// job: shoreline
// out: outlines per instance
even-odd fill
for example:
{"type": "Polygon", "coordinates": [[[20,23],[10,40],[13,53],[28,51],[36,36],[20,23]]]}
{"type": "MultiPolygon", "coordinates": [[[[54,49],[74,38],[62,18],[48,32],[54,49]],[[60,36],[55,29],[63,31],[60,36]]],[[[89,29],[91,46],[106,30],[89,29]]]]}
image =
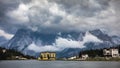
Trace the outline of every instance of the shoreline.
{"type": "MultiPolygon", "coordinates": [[[[85,62],[83,61],[88,62],[98,62],[100,61],[98,60],[53,60],[56,61],[69,61],[67,62],[71,61],[75,61],[76,63],[76,61],[81,62],[85,62]]],[[[50,60],[0,60],[1,61],[44,61],[42,62],[46,61],[50,61],[53,62],[50,60]]],[[[110,62],[108,61],[112,62],[110,61],[115,62],[120,62],[120,59],[119,61],[113,60],[101,60],[100,62],[110,62]]]]}

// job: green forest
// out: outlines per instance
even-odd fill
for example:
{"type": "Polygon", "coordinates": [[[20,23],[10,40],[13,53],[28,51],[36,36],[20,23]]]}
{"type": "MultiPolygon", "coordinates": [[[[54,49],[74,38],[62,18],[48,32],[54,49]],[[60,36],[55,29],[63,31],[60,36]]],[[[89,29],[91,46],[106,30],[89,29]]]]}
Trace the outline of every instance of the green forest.
{"type": "Polygon", "coordinates": [[[1,48],[0,46],[0,60],[18,60],[19,58],[18,57],[29,59],[35,59],[35,58],[31,56],[25,55],[17,51],[9,49],[1,48]],[[5,52],[2,51],[5,50],[5,52]]]}

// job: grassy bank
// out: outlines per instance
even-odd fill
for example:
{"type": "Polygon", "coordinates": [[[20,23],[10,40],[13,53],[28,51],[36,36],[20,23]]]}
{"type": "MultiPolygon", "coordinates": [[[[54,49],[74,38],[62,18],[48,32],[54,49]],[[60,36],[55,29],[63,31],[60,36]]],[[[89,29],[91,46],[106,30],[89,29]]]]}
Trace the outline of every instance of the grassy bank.
{"type": "Polygon", "coordinates": [[[102,57],[96,57],[94,58],[88,58],[84,61],[120,61],[120,58],[116,58],[108,57],[110,58],[102,57]]]}

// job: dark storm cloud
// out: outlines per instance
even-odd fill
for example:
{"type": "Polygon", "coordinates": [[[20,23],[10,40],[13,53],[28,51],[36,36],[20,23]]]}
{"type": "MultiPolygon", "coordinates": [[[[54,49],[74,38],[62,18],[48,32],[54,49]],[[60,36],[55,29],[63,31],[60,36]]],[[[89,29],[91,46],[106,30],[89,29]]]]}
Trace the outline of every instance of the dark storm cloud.
{"type": "Polygon", "coordinates": [[[80,31],[97,29],[101,29],[106,31],[110,33],[111,34],[115,34],[120,35],[119,29],[120,30],[119,25],[120,27],[119,19],[120,12],[119,14],[119,6],[120,1],[118,0],[0,0],[0,28],[6,32],[13,33],[15,33],[17,29],[24,28],[28,28],[33,30],[42,31],[46,31],[46,30],[54,32],[58,31],[80,31]]]}
{"type": "Polygon", "coordinates": [[[63,5],[65,9],[68,9],[66,10],[69,14],[70,13],[76,12],[76,15],[84,16],[89,17],[90,16],[94,16],[95,12],[99,12],[99,11],[107,9],[109,6],[109,1],[111,0],[49,0],[52,1],[56,1],[56,3],[61,4],[63,5]]]}

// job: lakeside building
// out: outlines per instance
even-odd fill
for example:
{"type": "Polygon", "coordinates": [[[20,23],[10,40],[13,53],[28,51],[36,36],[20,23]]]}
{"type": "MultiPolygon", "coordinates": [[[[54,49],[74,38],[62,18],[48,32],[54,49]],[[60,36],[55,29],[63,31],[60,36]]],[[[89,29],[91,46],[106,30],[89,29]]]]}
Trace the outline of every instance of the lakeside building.
{"type": "Polygon", "coordinates": [[[0,49],[0,53],[2,54],[3,52],[3,54],[7,52],[7,50],[5,49],[0,49]]]}
{"type": "Polygon", "coordinates": [[[73,56],[73,57],[68,58],[68,60],[72,60],[77,59],[77,56],[73,56]]]}
{"type": "Polygon", "coordinates": [[[28,59],[22,56],[13,56],[14,59],[21,60],[26,60],[28,59]]]}
{"type": "Polygon", "coordinates": [[[56,53],[54,52],[41,52],[40,55],[41,56],[37,59],[40,60],[56,60],[56,53]]]}
{"type": "Polygon", "coordinates": [[[106,57],[119,57],[119,50],[116,48],[112,48],[106,49],[107,48],[103,49],[103,55],[106,57]]]}
{"type": "Polygon", "coordinates": [[[82,54],[81,57],[83,60],[87,59],[89,57],[88,54],[82,54]]]}
{"type": "Polygon", "coordinates": [[[6,53],[6,49],[3,49],[2,52],[5,53],[6,53]]]}

